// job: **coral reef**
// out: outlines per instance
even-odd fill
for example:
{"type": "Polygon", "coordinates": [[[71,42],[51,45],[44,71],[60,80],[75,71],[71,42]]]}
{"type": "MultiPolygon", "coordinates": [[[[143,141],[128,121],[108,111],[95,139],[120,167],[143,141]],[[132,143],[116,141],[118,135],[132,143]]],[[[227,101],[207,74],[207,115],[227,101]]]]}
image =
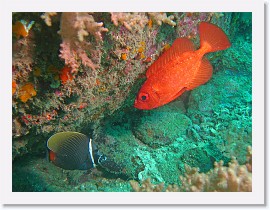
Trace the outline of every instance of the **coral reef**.
{"type": "Polygon", "coordinates": [[[199,173],[199,168],[192,168],[186,164],[186,171],[184,176],[180,176],[181,184],[180,186],[175,184],[165,187],[163,183],[157,184],[153,184],[149,178],[141,182],[141,184],[134,180],[130,180],[130,185],[135,192],[194,192],[252,192],[252,154],[251,147],[247,148],[246,165],[239,165],[238,161],[234,157],[227,167],[223,166],[223,162],[221,160],[219,163],[215,162],[213,169],[206,173],[199,173]]]}
{"type": "Polygon", "coordinates": [[[162,182],[169,183],[179,183],[178,174],[184,172],[184,164],[188,164],[194,167],[200,167],[200,171],[207,171],[212,168],[214,161],[218,161],[223,160],[227,163],[229,159],[224,156],[221,151],[208,141],[198,141],[188,137],[186,134],[192,125],[191,119],[184,114],[186,111],[182,100],[171,102],[166,106],[153,110],[142,113],[138,110],[137,112],[120,110],[111,117],[108,117],[100,127],[94,130],[94,138],[100,149],[117,163],[123,166],[125,175],[133,179],[144,180],[150,177],[154,183],[158,183],[162,182]]]}
{"type": "Polygon", "coordinates": [[[242,164],[246,160],[241,157],[244,157],[243,150],[247,145],[251,145],[252,135],[251,122],[252,124],[251,105],[252,101],[251,92],[251,75],[244,72],[240,74],[242,76],[237,76],[239,74],[229,70],[218,72],[214,75],[211,82],[192,92],[189,97],[189,106],[188,113],[193,123],[188,132],[189,137],[199,142],[202,141],[206,141],[210,142],[220,149],[226,157],[230,158],[232,156],[238,157],[238,161],[242,164]],[[206,97],[206,95],[212,95],[212,97],[206,97]],[[236,83],[235,81],[236,76],[237,78],[238,78],[236,83]]]}
{"type": "Polygon", "coordinates": [[[239,165],[238,161],[234,157],[228,167],[224,167],[222,161],[215,163],[214,168],[205,174],[198,172],[198,168],[193,168],[186,166],[186,172],[185,176],[179,176],[182,183],[180,190],[183,191],[198,191],[209,192],[213,191],[224,192],[252,192],[252,156],[251,147],[247,147],[247,163],[244,165],[239,165]]]}
{"type": "MultiPolygon", "coordinates": [[[[13,13],[12,72],[12,136],[14,168],[14,191],[132,191],[131,186],[127,180],[134,179],[133,186],[135,191],[185,190],[191,192],[193,185],[182,185],[179,175],[184,179],[193,179],[204,174],[213,173],[218,168],[233,177],[245,162],[245,149],[247,145],[252,145],[251,139],[252,135],[251,122],[252,109],[251,80],[251,22],[238,13],[198,13],[194,12],[132,13],[106,13],[86,12],[58,13],[50,12],[48,13],[13,13]],[[145,78],[145,71],[162,53],[168,49],[177,37],[188,37],[199,47],[198,25],[202,20],[219,25],[227,34],[233,43],[230,49],[207,55],[213,66],[214,72],[212,79],[206,84],[192,91],[186,93],[168,105],[149,111],[136,110],[133,106],[135,96],[145,78]],[[78,131],[92,137],[99,150],[123,168],[121,172],[107,171],[98,168],[91,172],[64,171],[36,158],[46,156],[46,141],[52,134],[61,131],[78,131]],[[35,164],[28,163],[24,166],[19,166],[24,157],[31,157],[35,164]],[[20,183],[24,176],[29,177],[33,174],[35,179],[20,183]],[[217,162],[215,170],[213,168],[213,162],[217,162]],[[144,183],[142,188],[137,182],[144,183]],[[231,156],[237,157],[237,163],[231,156]],[[189,171],[185,165],[190,165],[189,171]]],[[[211,190],[205,187],[195,190],[211,190]]]]}
{"type": "MultiPolygon", "coordinates": [[[[22,126],[35,129],[35,133],[75,129],[78,130],[82,124],[91,124],[91,121],[102,119],[106,115],[112,113],[121,106],[128,95],[135,81],[162,51],[164,44],[156,42],[155,36],[158,32],[158,25],[154,24],[150,27],[146,25],[138,25],[135,33],[121,26],[116,27],[112,24],[107,23],[107,28],[102,26],[104,21],[108,21],[111,17],[98,13],[31,13],[27,14],[14,13],[14,23],[19,19],[25,18],[28,22],[36,21],[28,36],[23,38],[13,37],[13,89],[20,89],[25,83],[32,83],[38,93],[32,101],[27,101],[24,105],[19,103],[19,94],[14,91],[13,98],[14,116],[19,117],[22,126]],[[56,117],[45,121],[43,116],[48,114],[56,117]],[[72,69],[69,73],[64,66],[72,69]],[[30,115],[29,120],[25,122],[25,118],[30,115]],[[60,44],[60,55],[58,52],[60,44]],[[42,22],[42,18],[47,23],[42,22]]],[[[138,19],[143,14],[136,14],[138,19]]],[[[144,14],[147,20],[148,16],[144,14]]]]}

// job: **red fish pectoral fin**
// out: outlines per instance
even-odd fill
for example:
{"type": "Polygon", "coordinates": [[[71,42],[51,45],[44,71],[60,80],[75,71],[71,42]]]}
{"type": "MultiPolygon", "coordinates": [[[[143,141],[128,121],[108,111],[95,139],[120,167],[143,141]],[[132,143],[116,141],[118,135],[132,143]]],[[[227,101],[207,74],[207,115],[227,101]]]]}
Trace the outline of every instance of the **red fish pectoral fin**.
{"type": "Polygon", "coordinates": [[[185,86],[184,88],[183,88],[172,97],[171,97],[170,101],[167,102],[169,102],[174,100],[184,93],[187,89],[185,86]]]}
{"type": "Polygon", "coordinates": [[[159,98],[164,99],[160,101],[159,100],[159,105],[156,107],[164,105],[174,100],[184,93],[187,89],[186,87],[185,87],[180,90],[180,91],[173,95],[174,94],[172,94],[168,96],[168,93],[158,93],[159,98]]]}
{"type": "Polygon", "coordinates": [[[175,59],[176,56],[180,55],[185,52],[191,51],[195,51],[195,48],[193,44],[189,39],[185,38],[179,38],[175,40],[171,47],[160,56],[159,57],[149,68],[146,73],[147,78],[157,73],[163,69],[164,65],[165,65],[172,60],[175,59]]]}
{"type": "Polygon", "coordinates": [[[201,22],[199,26],[200,37],[201,47],[205,47],[203,45],[207,44],[211,46],[209,48],[206,53],[213,52],[221,50],[224,50],[230,47],[231,45],[231,44],[227,36],[222,29],[215,25],[210,23],[205,22],[201,22]]]}
{"type": "Polygon", "coordinates": [[[201,62],[201,64],[193,79],[188,85],[188,90],[191,90],[205,83],[211,78],[213,70],[211,63],[205,58],[203,58],[201,62]]]}
{"type": "Polygon", "coordinates": [[[185,86],[184,88],[183,88],[177,93],[175,98],[176,98],[183,94],[187,89],[185,86]]]}

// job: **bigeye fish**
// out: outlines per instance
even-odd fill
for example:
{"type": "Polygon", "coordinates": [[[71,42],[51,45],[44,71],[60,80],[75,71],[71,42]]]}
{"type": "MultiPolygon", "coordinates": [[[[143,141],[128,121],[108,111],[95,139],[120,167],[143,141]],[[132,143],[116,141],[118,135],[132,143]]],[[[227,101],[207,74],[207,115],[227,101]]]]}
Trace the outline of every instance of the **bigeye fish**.
{"type": "Polygon", "coordinates": [[[160,56],[148,69],[146,73],[147,80],[144,83],[138,93],[133,106],[138,109],[149,110],[162,106],[172,101],[184,93],[185,91],[192,90],[197,87],[206,83],[212,77],[212,65],[204,55],[208,53],[226,49],[230,47],[231,44],[227,36],[221,28],[213,24],[205,22],[201,22],[199,26],[200,40],[200,48],[196,50],[192,42],[187,38],[179,38],[175,40],[171,47],[160,56]]]}
{"type": "Polygon", "coordinates": [[[92,139],[81,133],[77,132],[61,132],[53,135],[48,139],[47,144],[49,160],[55,165],[61,168],[68,170],[87,170],[95,167],[98,165],[108,170],[108,171],[116,173],[121,171],[121,167],[104,155],[100,153],[97,147],[93,142],[92,139]]]}

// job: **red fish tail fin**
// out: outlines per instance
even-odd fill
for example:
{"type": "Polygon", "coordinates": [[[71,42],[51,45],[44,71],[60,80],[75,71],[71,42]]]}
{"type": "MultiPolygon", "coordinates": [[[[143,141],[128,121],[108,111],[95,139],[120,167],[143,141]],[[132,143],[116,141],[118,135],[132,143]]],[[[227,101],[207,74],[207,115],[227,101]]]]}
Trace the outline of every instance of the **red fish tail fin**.
{"type": "Polygon", "coordinates": [[[232,45],[231,44],[227,36],[222,29],[215,25],[210,23],[205,22],[201,22],[199,26],[201,48],[206,48],[205,50],[206,52],[205,53],[213,52],[221,50],[224,50],[230,47],[232,45]]]}

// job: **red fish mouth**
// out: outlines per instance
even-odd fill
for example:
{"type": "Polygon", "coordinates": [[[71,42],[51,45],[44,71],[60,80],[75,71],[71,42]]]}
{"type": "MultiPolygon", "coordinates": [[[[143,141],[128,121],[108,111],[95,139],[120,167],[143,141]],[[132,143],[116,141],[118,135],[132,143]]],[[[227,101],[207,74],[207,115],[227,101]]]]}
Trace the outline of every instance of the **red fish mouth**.
{"type": "Polygon", "coordinates": [[[134,107],[138,109],[143,109],[137,99],[135,99],[134,103],[134,107]]]}
{"type": "Polygon", "coordinates": [[[138,108],[138,103],[136,98],[134,102],[134,107],[137,108],[138,108]]]}
{"type": "Polygon", "coordinates": [[[147,110],[151,109],[148,107],[146,106],[148,105],[140,103],[136,100],[138,99],[135,99],[134,106],[136,108],[142,110],[147,110]]]}

